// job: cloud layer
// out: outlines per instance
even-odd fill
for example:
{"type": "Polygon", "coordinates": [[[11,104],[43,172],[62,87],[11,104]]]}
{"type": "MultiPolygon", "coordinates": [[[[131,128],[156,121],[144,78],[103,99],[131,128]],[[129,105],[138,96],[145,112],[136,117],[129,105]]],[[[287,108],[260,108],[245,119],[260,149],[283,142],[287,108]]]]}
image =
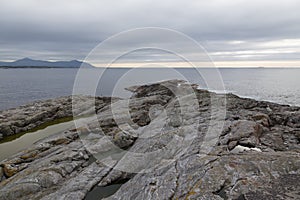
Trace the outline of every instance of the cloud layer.
{"type": "MultiPolygon", "coordinates": [[[[32,58],[56,60],[75,59],[83,59],[100,42],[113,35],[126,30],[141,27],[160,27],[173,29],[181,32],[193,38],[205,47],[211,57],[216,61],[299,61],[300,55],[300,18],[298,13],[300,8],[300,0],[280,0],[276,1],[266,0],[255,1],[237,0],[218,0],[204,1],[194,0],[190,1],[172,0],[161,1],[153,0],[125,0],[121,1],[97,0],[87,0],[83,1],[77,0],[46,0],[42,1],[36,0],[2,0],[0,4],[0,60],[12,60],[27,56],[32,58]]],[[[137,42],[137,38],[133,41],[124,41],[124,46],[126,43],[137,42]]],[[[108,53],[114,53],[117,48],[108,53]]]]}

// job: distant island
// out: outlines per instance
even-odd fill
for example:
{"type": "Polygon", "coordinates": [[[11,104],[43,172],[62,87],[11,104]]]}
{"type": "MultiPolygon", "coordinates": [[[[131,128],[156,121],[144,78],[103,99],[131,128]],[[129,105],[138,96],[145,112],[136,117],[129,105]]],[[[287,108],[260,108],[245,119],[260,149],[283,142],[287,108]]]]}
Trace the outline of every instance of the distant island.
{"type": "Polygon", "coordinates": [[[0,62],[0,68],[77,68],[82,67],[93,68],[94,66],[88,63],[76,60],[68,61],[55,61],[55,62],[39,60],[35,60],[28,58],[24,58],[11,62],[0,62]]]}

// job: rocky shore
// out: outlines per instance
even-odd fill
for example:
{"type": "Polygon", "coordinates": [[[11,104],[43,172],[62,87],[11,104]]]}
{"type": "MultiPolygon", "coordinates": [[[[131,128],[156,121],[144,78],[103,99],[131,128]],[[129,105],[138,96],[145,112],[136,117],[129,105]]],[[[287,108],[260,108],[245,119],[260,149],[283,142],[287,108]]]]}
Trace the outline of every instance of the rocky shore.
{"type": "Polygon", "coordinates": [[[100,109],[106,105],[111,102],[111,98],[104,97],[100,97],[94,98],[83,96],[75,96],[74,98],[70,97],[62,97],[60,98],[42,101],[37,101],[33,103],[4,111],[0,111],[0,138],[24,132],[29,131],[40,126],[44,124],[50,123],[56,120],[61,119],[73,118],[72,101],[77,104],[80,109],[74,111],[76,114],[76,116],[83,115],[88,115],[93,111],[90,109],[94,104],[96,110],[100,109]]]}
{"type": "Polygon", "coordinates": [[[179,80],[172,80],[158,83],[128,88],[133,94],[130,99],[99,97],[74,97],[72,106],[72,97],[67,97],[39,102],[0,112],[0,133],[3,137],[29,130],[56,119],[67,117],[89,115],[96,111],[96,117],[83,124],[78,123],[76,127],[40,140],[29,148],[0,162],[0,200],[27,199],[84,199],[90,191],[97,187],[106,187],[122,181],[122,186],[112,195],[105,199],[213,199],[217,200],[228,199],[250,200],[259,199],[300,199],[300,108],[244,98],[231,94],[218,94],[199,89],[195,86],[179,80]]]}

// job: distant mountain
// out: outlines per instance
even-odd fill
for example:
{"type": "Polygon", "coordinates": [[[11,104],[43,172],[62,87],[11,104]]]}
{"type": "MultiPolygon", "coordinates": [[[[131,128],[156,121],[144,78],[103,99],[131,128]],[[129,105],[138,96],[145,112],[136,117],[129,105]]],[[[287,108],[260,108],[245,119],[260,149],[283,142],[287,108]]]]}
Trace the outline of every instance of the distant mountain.
{"type": "Polygon", "coordinates": [[[25,58],[11,62],[0,62],[0,67],[6,67],[23,68],[21,67],[28,68],[32,67],[37,68],[79,68],[80,66],[89,68],[94,67],[94,66],[88,63],[82,62],[77,60],[67,61],[58,61],[54,62],[38,60],[34,60],[29,58],[25,58]]]}

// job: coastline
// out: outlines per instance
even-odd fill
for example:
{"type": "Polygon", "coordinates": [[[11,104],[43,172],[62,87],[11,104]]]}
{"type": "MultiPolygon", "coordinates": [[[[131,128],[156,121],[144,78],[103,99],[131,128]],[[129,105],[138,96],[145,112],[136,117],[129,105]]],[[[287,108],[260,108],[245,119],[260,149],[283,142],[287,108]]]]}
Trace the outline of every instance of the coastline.
{"type": "MultiPolygon", "coordinates": [[[[141,86],[132,87],[133,96],[130,100],[130,110],[132,121],[124,118],[123,113],[125,100],[106,97],[96,97],[96,103],[97,121],[91,121],[80,128],[65,131],[42,139],[27,149],[5,160],[0,163],[0,197],[4,199],[16,199],[40,198],[49,199],[64,198],[83,199],[91,189],[97,186],[103,187],[112,185],[118,181],[127,180],[109,199],[119,199],[124,196],[129,199],[135,197],[140,198],[154,194],[149,191],[154,190],[157,196],[164,198],[214,198],[248,198],[257,196],[267,198],[270,193],[283,196],[290,192],[296,197],[300,186],[297,180],[300,176],[300,107],[291,106],[239,97],[232,94],[219,94],[194,88],[198,99],[200,113],[196,111],[188,98],[183,108],[191,111],[178,118],[178,114],[175,97],[169,90],[159,84],[150,84],[141,86]],[[98,153],[110,152],[111,147],[97,141],[105,134],[118,148],[144,153],[153,152],[153,146],[161,147],[170,140],[159,134],[162,130],[157,127],[164,120],[169,121],[165,124],[166,136],[185,137],[177,133],[181,130],[183,135],[192,130],[196,130],[195,142],[192,142],[182,155],[175,153],[168,155],[168,159],[177,160],[160,168],[153,164],[153,170],[149,173],[138,173],[122,172],[115,166],[125,166],[129,162],[137,162],[132,158],[124,156],[121,160],[111,159],[112,165],[108,166],[99,160],[91,162],[92,158],[98,153]],[[226,112],[222,129],[222,133],[217,137],[211,151],[204,156],[200,149],[204,138],[200,136],[208,131],[208,121],[212,118],[211,101],[212,96],[218,99],[221,106],[225,106],[226,112]],[[142,134],[152,133],[157,131],[158,135],[154,135],[145,140],[139,138],[134,134],[128,134],[125,130],[129,130],[128,125],[136,128],[143,127],[142,134]],[[117,108],[121,115],[113,116],[111,109],[111,100],[117,108]],[[292,190],[288,192],[281,184],[284,180],[292,190]],[[169,116],[165,118],[161,115],[162,109],[166,110],[169,116]],[[122,126],[122,130],[116,122],[117,120],[122,126]],[[100,124],[101,132],[96,127],[100,124]],[[158,190],[162,186],[166,190],[158,190]],[[80,138],[83,134],[87,138],[80,138]],[[276,186],[276,190],[269,189],[276,186]],[[162,117],[159,121],[154,120],[162,117]],[[27,180],[38,180],[33,182],[27,180]]],[[[54,120],[72,116],[72,101],[70,97],[36,102],[0,113],[7,113],[0,120],[6,119],[0,123],[0,133],[6,135],[20,133],[23,129],[27,131],[54,120]],[[19,123],[29,117],[31,119],[25,124],[19,123]],[[19,114],[27,112],[26,116],[19,114]]],[[[85,115],[91,112],[90,108],[93,104],[92,97],[78,97],[76,108],[83,108],[74,112],[78,115],[85,115]]],[[[180,81],[164,81],[171,88],[175,90],[179,88],[184,89],[191,86],[180,81]]],[[[139,162],[139,170],[150,164],[139,162]]]]}

